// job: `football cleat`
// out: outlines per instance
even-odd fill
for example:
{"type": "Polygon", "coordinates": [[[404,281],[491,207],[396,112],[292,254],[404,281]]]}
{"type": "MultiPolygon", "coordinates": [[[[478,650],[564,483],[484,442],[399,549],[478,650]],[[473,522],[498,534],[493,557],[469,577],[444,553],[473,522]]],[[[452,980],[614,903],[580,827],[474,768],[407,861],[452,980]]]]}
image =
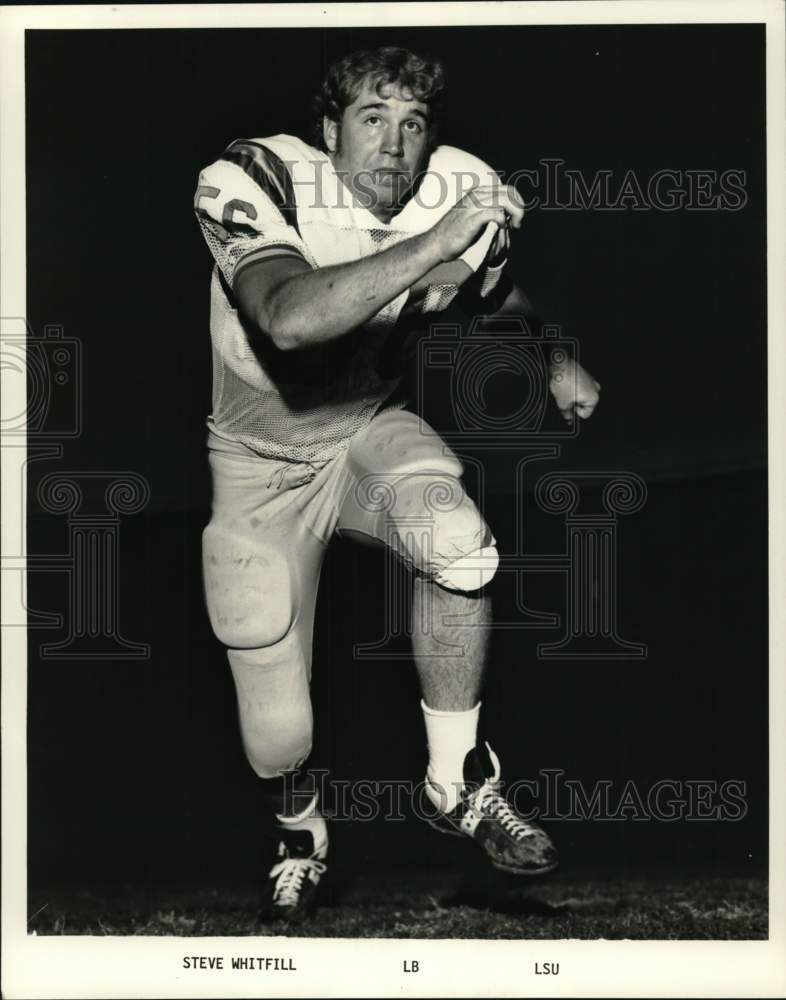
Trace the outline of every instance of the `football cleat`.
{"type": "Polygon", "coordinates": [[[298,923],[310,916],[315,907],[320,882],[327,869],[326,861],[327,845],[316,851],[313,834],[307,830],[282,831],[275,862],[270,871],[264,888],[260,919],[265,922],[282,921],[289,923],[298,923]]]}
{"type": "MultiPolygon", "coordinates": [[[[467,753],[464,763],[464,783],[459,804],[451,811],[427,818],[427,822],[440,832],[473,838],[485,852],[495,868],[520,875],[540,875],[554,870],[558,864],[557,850],[548,835],[536,824],[520,816],[500,793],[500,767],[498,758],[486,743],[485,747],[475,747],[467,753]]],[[[439,789],[432,785],[434,795],[439,797],[439,789]]]]}

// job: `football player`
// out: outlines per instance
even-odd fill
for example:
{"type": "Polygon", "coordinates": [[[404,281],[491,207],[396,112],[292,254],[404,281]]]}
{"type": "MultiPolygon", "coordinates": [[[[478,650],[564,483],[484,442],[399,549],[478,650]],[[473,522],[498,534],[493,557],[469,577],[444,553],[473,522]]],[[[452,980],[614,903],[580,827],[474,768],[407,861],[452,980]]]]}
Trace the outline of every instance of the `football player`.
{"type": "MultiPolygon", "coordinates": [[[[479,699],[492,617],[486,586],[499,568],[494,535],[463,488],[461,461],[423,420],[404,409],[400,361],[406,335],[458,296],[471,314],[530,314],[527,298],[504,271],[510,234],[522,225],[522,200],[481,159],[436,141],[437,114],[444,82],[440,63],[397,47],[352,53],[331,67],[317,99],[317,146],[288,135],[234,141],[200,176],[195,198],[196,215],[215,261],[211,290],[213,397],[207,435],[213,482],[212,516],[202,538],[206,600],[214,633],[226,647],[237,693],[242,740],[281,832],[266,892],[265,915],[297,921],[310,911],[327,862],[328,833],[313,790],[284,780],[304,764],[312,746],[312,707],[309,693],[315,599],[326,547],[334,534],[390,547],[414,574],[412,623],[430,623],[412,630],[429,758],[425,786],[439,830],[475,839],[497,868],[526,875],[550,871],[557,863],[555,848],[544,831],[515,812],[500,792],[500,763],[488,744],[478,742],[479,699]],[[425,516],[429,529],[420,536],[403,526],[415,515],[425,516]]],[[[598,385],[576,362],[563,359],[549,384],[564,417],[589,417],[598,400],[598,385]]]]}

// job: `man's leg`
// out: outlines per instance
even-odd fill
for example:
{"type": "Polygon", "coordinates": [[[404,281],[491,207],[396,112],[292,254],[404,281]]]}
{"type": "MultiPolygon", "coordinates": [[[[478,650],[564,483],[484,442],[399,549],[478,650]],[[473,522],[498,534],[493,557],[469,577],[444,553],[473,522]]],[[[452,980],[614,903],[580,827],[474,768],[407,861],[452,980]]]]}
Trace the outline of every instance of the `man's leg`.
{"type": "Polygon", "coordinates": [[[431,580],[418,575],[413,582],[413,598],[411,623],[413,651],[422,691],[422,708],[427,737],[429,757],[427,794],[434,804],[446,811],[457,807],[465,779],[464,766],[467,755],[476,746],[482,682],[488,659],[491,618],[491,601],[487,593],[470,594],[447,590],[431,580]]]}
{"type": "Polygon", "coordinates": [[[205,592],[210,620],[217,638],[226,646],[236,690],[241,734],[247,759],[260,780],[261,793],[277,826],[278,854],[265,890],[264,913],[269,918],[299,919],[311,909],[327,851],[327,829],[319,813],[317,794],[307,775],[295,778],[293,774],[305,761],[311,750],[313,721],[310,694],[311,653],[316,594],[326,541],[306,528],[301,513],[311,494],[320,492],[285,466],[210,452],[213,481],[213,515],[202,537],[205,592]]]}
{"type": "Polygon", "coordinates": [[[424,701],[433,710],[447,712],[459,712],[474,708],[478,704],[484,673],[487,666],[492,618],[491,599],[487,593],[465,593],[447,590],[426,577],[418,576],[413,580],[412,631],[413,651],[424,701]]]}
{"type": "Polygon", "coordinates": [[[344,536],[385,544],[415,573],[412,627],[414,652],[423,694],[422,706],[429,749],[426,794],[438,812],[431,824],[444,831],[472,837],[482,846],[496,867],[523,874],[541,873],[556,866],[556,854],[550,840],[540,828],[518,816],[499,791],[500,763],[489,746],[478,746],[479,693],[488,656],[491,619],[490,599],[484,589],[499,568],[494,536],[461,484],[462,464],[427,425],[407,411],[389,411],[374,418],[369,428],[356,437],[348,452],[337,530],[344,536]]]}
{"type": "Polygon", "coordinates": [[[488,654],[491,617],[490,599],[483,589],[495,574],[499,559],[491,532],[461,483],[462,465],[438,435],[415,415],[406,411],[388,411],[375,418],[369,428],[353,441],[346,460],[349,476],[339,514],[338,532],[345,536],[387,545],[412,569],[415,579],[411,623],[413,650],[423,695],[422,706],[429,750],[429,791],[439,789],[438,798],[444,808],[455,808],[463,783],[463,767],[467,753],[475,747],[479,710],[479,696],[488,654]]]}

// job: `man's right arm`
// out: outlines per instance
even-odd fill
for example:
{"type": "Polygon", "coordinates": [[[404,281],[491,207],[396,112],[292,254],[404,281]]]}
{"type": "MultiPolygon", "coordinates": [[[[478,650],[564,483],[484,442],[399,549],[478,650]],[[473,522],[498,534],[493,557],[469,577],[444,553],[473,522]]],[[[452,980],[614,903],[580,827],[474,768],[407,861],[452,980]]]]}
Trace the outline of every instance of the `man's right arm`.
{"type": "Polygon", "coordinates": [[[282,350],[292,350],[333,340],[360,326],[441,261],[435,240],[426,233],[406,240],[389,249],[353,262],[313,270],[307,263],[293,258],[261,262],[240,272],[233,286],[241,315],[282,350]]]}
{"type": "Polygon", "coordinates": [[[520,199],[511,188],[488,186],[474,189],[427,232],[411,237],[388,249],[353,262],[313,270],[305,262],[291,258],[259,262],[240,271],[233,287],[241,315],[282,350],[295,350],[336,339],[357,328],[440,263],[457,258],[475,241],[490,221],[502,227],[509,218],[515,227],[520,226],[523,215],[520,199]]]}

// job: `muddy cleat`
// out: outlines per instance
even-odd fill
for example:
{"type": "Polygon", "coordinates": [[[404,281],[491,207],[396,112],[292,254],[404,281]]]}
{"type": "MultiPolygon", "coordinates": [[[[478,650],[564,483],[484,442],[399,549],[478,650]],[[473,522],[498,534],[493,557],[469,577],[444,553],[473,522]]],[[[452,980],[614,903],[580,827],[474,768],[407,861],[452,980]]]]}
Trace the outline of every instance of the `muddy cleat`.
{"type": "Polygon", "coordinates": [[[289,923],[298,923],[309,917],[315,908],[317,893],[321,880],[327,869],[326,862],[327,844],[315,851],[313,834],[307,830],[284,831],[278,846],[277,859],[270,871],[268,879],[263,891],[263,902],[259,917],[263,922],[282,921],[289,923]]]}
{"type": "MultiPolygon", "coordinates": [[[[464,786],[458,806],[450,812],[445,812],[427,820],[431,826],[443,833],[473,838],[485,851],[493,866],[501,870],[523,875],[537,875],[552,871],[559,864],[556,848],[546,833],[536,824],[521,817],[505,799],[500,791],[500,767],[498,759],[489,746],[474,748],[467,753],[464,763],[464,786]]],[[[432,785],[435,798],[439,796],[439,789],[432,785]]]]}

